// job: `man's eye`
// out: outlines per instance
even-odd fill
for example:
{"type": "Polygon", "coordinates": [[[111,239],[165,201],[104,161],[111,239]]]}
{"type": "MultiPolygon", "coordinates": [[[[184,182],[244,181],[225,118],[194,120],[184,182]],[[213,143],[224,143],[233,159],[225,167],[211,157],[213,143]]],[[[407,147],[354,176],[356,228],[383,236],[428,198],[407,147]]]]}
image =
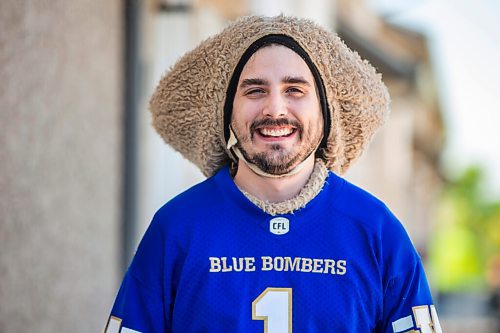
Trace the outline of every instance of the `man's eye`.
{"type": "Polygon", "coordinates": [[[289,88],[288,87],[286,91],[287,93],[296,94],[302,94],[304,93],[303,90],[297,87],[290,87],[289,88]]]}
{"type": "Polygon", "coordinates": [[[265,91],[263,89],[259,88],[253,88],[248,90],[243,94],[247,96],[250,95],[257,95],[265,93],[265,91]]]}

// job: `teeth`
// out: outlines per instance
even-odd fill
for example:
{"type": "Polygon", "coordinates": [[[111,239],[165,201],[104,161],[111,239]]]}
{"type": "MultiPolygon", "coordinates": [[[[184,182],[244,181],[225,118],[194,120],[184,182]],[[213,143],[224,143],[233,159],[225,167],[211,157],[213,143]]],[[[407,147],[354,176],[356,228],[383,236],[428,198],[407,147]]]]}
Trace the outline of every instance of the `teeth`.
{"type": "Polygon", "coordinates": [[[261,135],[262,134],[265,136],[277,137],[290,135],[293,131],[293,129],[291,128],[284,128],[276,129],[262,128],[261,130],[260,128],[261,135]]]}

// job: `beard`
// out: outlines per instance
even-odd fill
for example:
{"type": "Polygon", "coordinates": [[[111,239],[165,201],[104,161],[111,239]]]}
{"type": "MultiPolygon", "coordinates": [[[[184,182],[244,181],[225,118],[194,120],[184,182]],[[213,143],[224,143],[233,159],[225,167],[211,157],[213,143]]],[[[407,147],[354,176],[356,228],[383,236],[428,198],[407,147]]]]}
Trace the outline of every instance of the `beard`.
{"type": "Polygon", "coordinates": [[[290,172],[299,164],[311,155],[317,148],[321,139],[322,132],[320,127],[316,128],[311,127],[305,132],[302,124],[295,120],[285,119],[262,119],[252,123],[250,127],[250,132],[246,135],[241,135],[235,126],[231,126],[238,141],[236,145],[247,161],[255,165],[261,170],[269,174],[278,175],[284,175],[290,172]],[[280,143],[271,143],[267,145],[267,149],[264,151],[253,152],[252,149],[254,137],[259,127],[265,126],[293,126],[297,132],[298,138],[298,142],[288,149],[280,143]]]}

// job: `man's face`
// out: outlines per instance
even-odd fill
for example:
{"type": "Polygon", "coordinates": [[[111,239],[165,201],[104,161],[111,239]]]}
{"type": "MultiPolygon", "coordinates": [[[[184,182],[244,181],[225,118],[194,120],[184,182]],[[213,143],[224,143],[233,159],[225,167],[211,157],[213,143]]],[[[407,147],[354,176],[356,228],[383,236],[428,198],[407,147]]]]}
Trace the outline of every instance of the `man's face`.
{"type": "Polygon", "coordinates": [[[244,67],[240,76],[233,104],[231,126],[238,141],[238,147],[246,159],[268,173],[277,175],[286,174],[311,154],[317,147],[322,137],[323,122],[319,100],[313,76],[307,65],[301,57],[289,48],[279,45],[272,45],[261,48],[253,54],[244,67]]]}

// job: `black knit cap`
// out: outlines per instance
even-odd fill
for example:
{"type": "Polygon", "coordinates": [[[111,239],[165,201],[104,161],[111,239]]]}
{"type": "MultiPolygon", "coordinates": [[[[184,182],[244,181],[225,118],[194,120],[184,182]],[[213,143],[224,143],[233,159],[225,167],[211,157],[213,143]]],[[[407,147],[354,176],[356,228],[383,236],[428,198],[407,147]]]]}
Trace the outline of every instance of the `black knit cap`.
{"type": "Polygon", "coordinates": [[[321,77],[318,70],[305,50],[292,38],[286,35],[276,34],[271,34],[263,37],[252,43],[242,55],[231,77],[227,91],[224,107],[224,137],[226,142],[229,142],[230,132],[229,127],[230,125],[234,98],[241,73],[245,65],[253,54],[263,47],[275,44],[282,45],[289,48],[301,57],[305,62],[309,68],[314,78],[318,93],[323,116],[323,137],[318,149],[317,153],[321,152],[321,148],[326,148],[330,127],[330,114],[326,97],[325,88],[321,77]]]}

